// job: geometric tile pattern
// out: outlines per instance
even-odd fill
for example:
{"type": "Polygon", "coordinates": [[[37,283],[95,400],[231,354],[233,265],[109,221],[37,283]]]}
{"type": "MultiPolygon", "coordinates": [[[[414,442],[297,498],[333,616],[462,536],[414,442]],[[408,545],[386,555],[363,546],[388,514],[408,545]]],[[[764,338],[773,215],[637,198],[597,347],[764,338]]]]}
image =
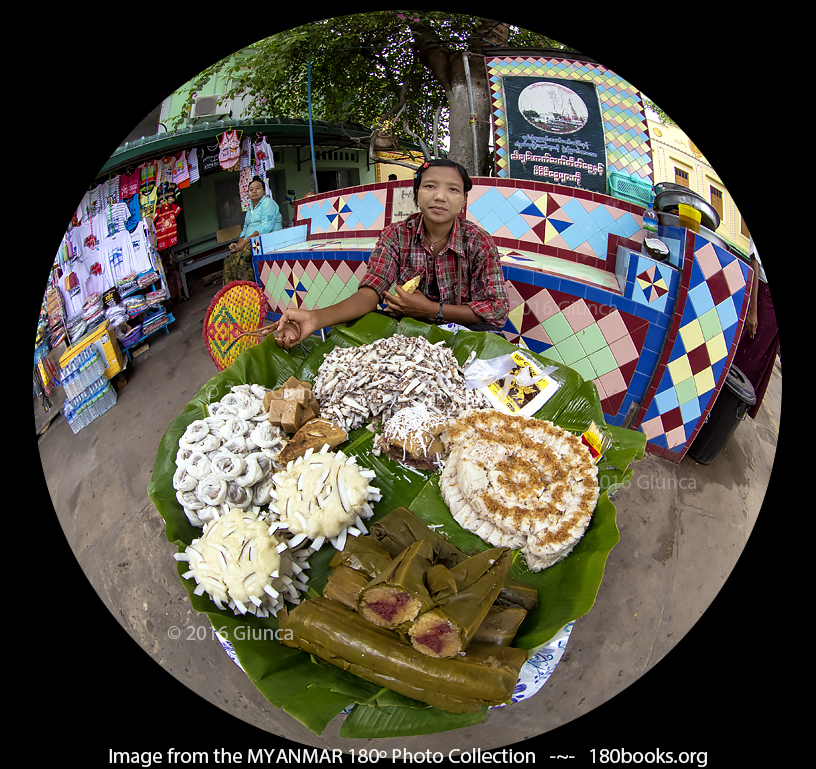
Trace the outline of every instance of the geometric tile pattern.
{"type": "Polygon", "coordinates": [[[383,229],[385,225],[385,216],[387,189],[381,189],[331,196],[313,201],[302,202],[298,207],[298,220],[311,220],[311,234],[370,231],[383,229]]]}
{"type": "Polygon", "coordinates": [[[316,258],[290,260],[279,259],[257,262],[260,283],[268,302],[268,312],[278,314],[289,308],[313,309],[330,305],[349,297],[356,291],[367,268],[367,262],[316,258]]]}
{"type": "Polygon", "coordinates": [[[689,233],[694,239],[694,253],[684,307],[666,364],[647,410],[640,420],[640,426],[652,446],[676,455],[678,461],[685,453],[719,392],[732,352],[732,346],[741,327],[746,304],[746,284],[750,267],[720,247],[689,233]]]}
{"type": "Polygon", "coordinates": [[[579,254],[606,262],[608,237],[612,233],[628,239],[635,239],[641,233],[641,219],[618,205],[606,205],[593,200],[528,188],[476,184],[468,194],[466,217],[483,228],[499,243],[504,239],[526,243],[546,246],[564,253],[579,254]]]}
{"type": "Polygon", "coordinates": [[[679,279],[678,272],[667,265],[639,256],[636,271],[636,278],[632,288],[631,298],[640,303],[651,307],[661,313],[666,312],[667,303],[670,297],[670,289],[673,283],[677,283],[679,279]]]}
{"type": "Polygon", "coordinates": [[[503,330],[507,340],[575,369],[585,380],[594,382],[599,394],[604,414],[614,417],[619,411],[633,379],[649,328],[648,320],[599,303],[555,290],[509,281],[506,285],[510,306],[509,318],[503,330]]]}
{"type": "Polygon", "coordinates": [[[619,171],[647,181],[653,182],[653,164],[643,102],[637,90],[613,72],[598,64],[554,57],[550,58],[527,56],[497,56],[487,58],[486,63],[492,97],[492,110],[496,159],[496,175],[501,178],[509,177],[509,164],[508,137],[503,85],[503,77],[519,76],[578,80],[593,83],[596,87],[604,125],[608,171],[619,171]]]}

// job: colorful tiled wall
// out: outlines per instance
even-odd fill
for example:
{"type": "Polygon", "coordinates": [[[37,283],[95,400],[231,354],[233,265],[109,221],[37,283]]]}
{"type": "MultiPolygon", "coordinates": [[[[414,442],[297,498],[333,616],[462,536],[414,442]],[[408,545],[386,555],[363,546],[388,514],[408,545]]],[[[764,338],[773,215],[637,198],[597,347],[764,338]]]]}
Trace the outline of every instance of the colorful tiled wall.
{"type": "Polygon", "coordinates": [[[667,342],[648,391],[633,425],[646,433],[649,451],[679,462],[692,443],[722,388],[741,335],[749,299],[748,290],[751,267],[725,250],[697,235],[689,233],[681,287],[667,342]]]}
{"type": "MultiPolygon", "coordinates": [[[[607,423],[615,425],[626,423],[647,433],[649,451],[680,462],[720,390],[741,331],[747,304],[745,286],[750,268],[727,252],[681,228],[660,227],[659,236],[670,246],[671,258],[662,263],[640,253],[639,216],[613,200],[582,191],[531,182],[478,179],[467,214],[494,235],[501,257],[511,311],[503,332],[508,340],[573,368],[597,387],[607,423]],[[604,245],[592,246],[592,238],[602,231],[604,245]]],[[[299,232],[309,234],[304,240],[275,246],[271,253],[260,238],[253,243],[255,274],[267,297],[271,319],[289,307],[322,307],[348,297],[357,289],[380,230],[390,222],[391,182],[377,190],[355,188],[309,201],[309,209],[298,211],[299,232]]]]}
{"type": "Polygon", "coordinates": [[[527,56],[488,56],[486,63],[493,102],[493,126],[497,177],[506,178],[510,175],[507,142],[507,128],[502,81],[504,77],[521,76],[557,78],[590,82],[596,86],[604,122],[608,170],[620,172],[653,183],[652,155],[643,103],[637,90],[627,82],[600,64],[563,58],[527,56]]]}

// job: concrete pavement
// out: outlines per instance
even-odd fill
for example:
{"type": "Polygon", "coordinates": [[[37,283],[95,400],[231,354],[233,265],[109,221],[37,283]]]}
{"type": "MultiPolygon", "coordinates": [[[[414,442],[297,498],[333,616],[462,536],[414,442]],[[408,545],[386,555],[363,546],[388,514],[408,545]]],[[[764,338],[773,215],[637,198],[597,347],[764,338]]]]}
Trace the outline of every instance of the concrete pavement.
{"type": "Polygon", "coordinates": [[[752,571],[761,560],[753,537],[744,558],[740,559],[757,521],[775,458],[781,410],[781,366],[778,362],[758,418],[744,421],[712,465],[700,466],[688,456],[678,465],[647,454],[635,467],[633,482],[615,496],[621,540],[612,551],[594,608],[575,624],[566,652],[546,686],[532,699],[491,712],[483,724],[442,734],[384,740],[341,740],[338,717],[320,737],[269,705],[213,638],[207,621],[190,608],[160,517],[146,496],[156,451],[166,427],[216,371],[201,339],[201,320],[217,287],[194,282],[191,299],[172,308],[176,319],[169,334],[159,333],[150,340],[150,349],[130,364],[128,385],[118,393],[117,406],[75,435],[60,415],[37,440],[47,491],[41,509],[49,521],[47,553],[60,578],[48,584],[55,596],[60,632],[38,639],[47,655],[57,653],[62,666],[41,670],[62,712],[79,707],[87,724],[105,724],[86,751],[159,751],[171,744],[185,751],[214,751],[279,746],[273,735],[290,739],[294,746],[337,748],[449,752],[450,747],[495,750],[543,735],[541,740],[517,745],[517,750],[536,750],[539,758],[569,752],[589,763],[591,747],[652,751],[659,747],[690,751],[710,749],[723,709],[741,714],[757,681],[744,640],[734,636],[752,606],[752,571]],[[172,626],[182,629],[181,638],[168,637],[172,626]],[[51,505],[62,532],[53,524],[51,505]]]}

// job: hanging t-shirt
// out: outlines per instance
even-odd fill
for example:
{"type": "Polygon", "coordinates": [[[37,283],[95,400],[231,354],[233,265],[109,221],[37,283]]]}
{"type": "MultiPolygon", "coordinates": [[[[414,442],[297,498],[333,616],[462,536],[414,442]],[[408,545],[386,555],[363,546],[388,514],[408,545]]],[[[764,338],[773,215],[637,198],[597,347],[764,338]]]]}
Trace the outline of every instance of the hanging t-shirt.
{"type": "MultiPolygon", "coordinates": [[[[274,159],[272,150],[264,136],[260,141],[256,141],[253,148],[254,156],[254,175],[258,175],[263,179],[267,179],[267,172],[274,167],[274,159]]],[[[265,185],[265,195],[272,199],[271,185],[267,182],[265,185]]]]}
{"type": "Polygon", "coordinates": [[[251,154],[252,142],[248,136],[241,141],[241,148],[240,167],[242,170],[251,167],[251,154]]]}
{"type": "Polygon", "coordinates": [[[128,200],[122,201],[128,206],[129,216],[125,223],[125,227],[128,231],[133,232],[141,220],[141,214],[140,199],[137,193],[128,200]]]}
{"type": "Polygon", "coordinates": [[[204,175],[222,170],[219,163],[220,145],[216,143],[213,145],[206,145],[201,148],[201,157],[199,165],[199,170],[200,174],[204,175]]]}
{"type": "Polygon", "coordinates": [[[178,243],[176,228],[176,218],[181,210],[178,205],[164,203],[158,210],[154,217],[154,222],[156,229],[157,243],[157,247],[160,251],[169,248],[178,243]]]}
{"type": "Polygon", "coordinates": [[[239,182],[239,193],[242,211],[247,212],[252,204],[249,197],[248,188],[253,176],[253,170],[251,167],[241,168],[239,182]]]}
{"type": "Polygon", "coordinates": [[[173,166],[172,181],[180,189],[188,187],[190,179],[189,168],[187,161],[187,154],[184,150],[173,158],[173,166]]]}
{"type": "Polygon", "coordinates": [[[197,182],[199,179],[198,156],[198,148],[191,148],[187,154],[187,159],[189,171],[189,181],[191,184],[197,182]]]}
{"type": "Polygon", "coordinates": [[[140,172],[139,168],[134,168],[129,174],[127,170],[121,175],[119,183],[119,190],[120,200],[128,199],[138,194],[140,183],[140,172]]]}
{"type": "Polygon", "coordinates": [[[232,131],[226,131],[221,135],[221,139],[219,145],[219,161],[220,167],[224,170],[236,170],[239,164],[241,152],[241,144],[237,130],[233,129],[232,131]]]}

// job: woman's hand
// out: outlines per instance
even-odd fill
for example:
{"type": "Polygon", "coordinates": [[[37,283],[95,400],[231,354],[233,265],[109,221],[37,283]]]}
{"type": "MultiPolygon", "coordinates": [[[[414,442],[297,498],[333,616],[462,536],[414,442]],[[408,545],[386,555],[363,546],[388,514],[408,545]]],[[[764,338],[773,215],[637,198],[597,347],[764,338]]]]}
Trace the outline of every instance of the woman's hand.
{"type": "Polygon", "coordinates": [[[390,311],[406,317],[421,318],[432,318],[436,316],[438,312],[439,305],[418,292],[410,294],[406,293],[398,283],[395,287],[396,292],[396,296],[386,293],[385,296],[385,301],[390,311]]]}
{"type": "Polygon", "coordinates": [[[304,340],[319,329],[313,312],[300,309],[288,309],[282,314],[275,332],[275,339],[279,346],[288,349],[304,340]]]}

